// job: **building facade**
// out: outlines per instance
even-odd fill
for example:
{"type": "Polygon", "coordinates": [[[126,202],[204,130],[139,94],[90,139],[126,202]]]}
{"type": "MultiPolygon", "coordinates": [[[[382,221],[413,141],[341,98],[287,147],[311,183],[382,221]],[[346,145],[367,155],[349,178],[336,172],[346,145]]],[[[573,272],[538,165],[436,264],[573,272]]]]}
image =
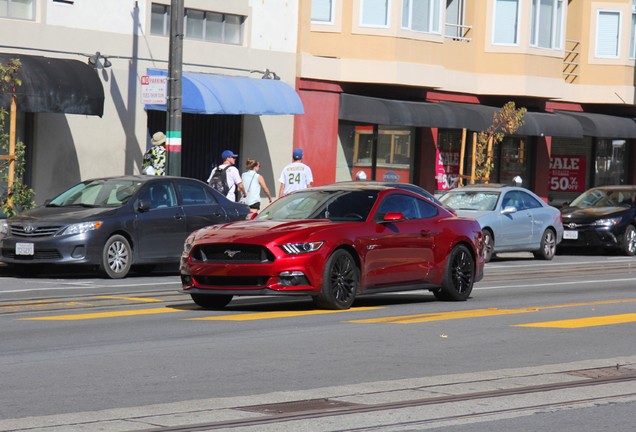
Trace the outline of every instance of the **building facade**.
{"type": "MultiPolygon", "coordinates": [[[[29,84],[21,87],[18,102],[18,139],[27,145],[27,181],[36,192],[36,201],[40,203],[81,180],[104,176],[140,173],[143,154],[150,145],[150,135],[166,128],[166,104],[144,104],[148,76],[168,71],[170,39],[170,0],[143,1],[121,0],[94,2],[59,0],[6,0],[0,2],[0,59],[20,57],[23,61],[23,72],[29,84]],[[82,100],[98,94],[102,92],[101,110],[86,110],[79,106],[82,100]],[[51,63],[59,62],[61,79],[55,80],[51,63]],[[70,91],[60,89],[63,82],[72,83],[70,91]],[[68,75],[68,69],[81,69],[77,75],[68,75]],[[33,63],[44,64],[44,68],[25,67],[33,63]],[[42,95],[53,95],[45,101],[42,95]]],[[[183,60],[184,90],[191,94],[183,104],[181,175],[206,180],[212,164],[219,163],[222,150],[229,149],[240,153],[240,161],[257,158],[270,189],[276,190],[278,175],[293,153],[293,115],[303,110],[295,91],[298,3],[280,0],[186,0],[184,14],[183,60]],[[218,94],[209,94],[216,85],[218,94]]]]}
{"type": "Polygon", "coordinates": [[[507,182],[520,175],[525,185],[553,204],[561,203],[594,185],[635,183],[633,140],[636,136],[634,124],[634,75],[636,2],[632,0],[449,0],[388,0],[307,0],[301,2],[300,17],[298,87],[306,113],[296,118],[296,145],[309,149],[308,160],[322,161],[322,167],[335,166],[335,170],[319,169],[318,183],[351,179],[362,169],[369,178],[411,181],[437,193],[457,185],[462,175],[469,178],[474,134],[489,127],[493,113],[509,101],[528,109],[524,126],[494,149],[494,169],[490,181],[507,182]]]}
{"type": "MultiPolygon", "coordinates": [[[[413,182],[437,193],[469,181],[476,132],[487,129],[494,113],[509,101],[528,110],[522,127],[494,148],[494,167],[490,181],[507,182],[516,176],[550,203],[560,204],[595,184],[636,184],[634,61],[636,57],[636,0],[184,0],[183,72],[184,76],[181,174],[204,180],[223,149],[239,152],[241,164],[247,159],[259,159],[269,190],[278,190],[277,175],[291,157],[292,148],[303,147],[306,162],[314,169],[315,185],[351,179],[361,170],[371,179],[413,182]]],[[[150,99],[148,82],[167,76],[170,45],[171,0],[87,2],[68,0],[0,0],[0,59],[19,55],[32,60],[51,59],[68,61],[61,71],[83,65],[90,69],[66,80],[76,84],[76,91],[61,92],[55,81],[44,85],[33,68],[31,78],[41,95],[19,100],[18,137],[27,144],[28,178],[40,202],[76,182],[91,177],[140,173],[142,156],[153,132],[166,129],[166,105],[150,99]],[[102,109],[81,108],[81,101],[102,98],[102,109]],[[101,96],[93,83],[96,78],[101,85],[101,96]]]]}

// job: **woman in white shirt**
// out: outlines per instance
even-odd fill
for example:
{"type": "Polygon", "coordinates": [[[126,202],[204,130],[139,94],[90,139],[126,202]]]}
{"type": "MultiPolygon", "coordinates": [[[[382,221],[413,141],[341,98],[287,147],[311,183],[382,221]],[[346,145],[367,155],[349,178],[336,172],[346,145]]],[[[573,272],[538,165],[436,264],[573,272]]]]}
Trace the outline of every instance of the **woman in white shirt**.
{"type": "Polygon", "coordinates": [[[256,211],[260,210],[261,200],[261,190],[264,191],[269,200],[270,204],[272,201],[272,197],[268,189],[262,176],[258,172],[260,168],[259,162],[255,160],[249,159],[246,162],[245,171],[242,175],[242,182],[246,191],[246,203],[252,210],[256,211]]]}

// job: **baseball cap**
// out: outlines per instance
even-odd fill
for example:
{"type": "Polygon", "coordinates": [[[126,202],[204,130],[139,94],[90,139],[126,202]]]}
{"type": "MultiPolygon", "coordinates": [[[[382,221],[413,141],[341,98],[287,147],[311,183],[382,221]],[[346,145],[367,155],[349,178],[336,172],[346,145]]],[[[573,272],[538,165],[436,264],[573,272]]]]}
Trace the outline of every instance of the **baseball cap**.
{"type": "Polygon", "coordinates": [[[294,149],[293,152],[293,159],[302,159],[303,157],[303,150],[301,149],[294,149]]]}
{"type": "Polygon", "coordinates": [[[228,150],[224,150],[222,154],[222,159],[224,160],[230,157],[236,158],[237,156],[238,158],[238,154],[236,154],[232,151],[228,150]]]}

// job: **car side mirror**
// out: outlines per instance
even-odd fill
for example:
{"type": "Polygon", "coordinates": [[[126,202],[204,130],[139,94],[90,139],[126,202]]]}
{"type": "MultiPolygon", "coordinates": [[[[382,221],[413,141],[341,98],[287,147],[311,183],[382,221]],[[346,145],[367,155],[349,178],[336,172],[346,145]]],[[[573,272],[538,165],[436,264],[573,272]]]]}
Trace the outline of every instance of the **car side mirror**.
{"type": "Polygon", "coordinates": [[[137,211],[142,212],[148,211],[151,207],[151,203],[150,200],[146,199],[141,199],[137,201],[137,211]]]}
{"type": "Polygon", "coordinates": [[[515,207],[507,206],[509,207],[505,207],[501,212],[502,215],[506,215],[514,213],[518,212],[517,211],[516,207],[515,207]]]}
{"type": "Polygon", "coordinates": [[[404,220],[406,220],[405,219],[404,215],[400,212],[387,212],[384,216],[384,218],[379,222],[384,223],[398,222],[404,220]]]}

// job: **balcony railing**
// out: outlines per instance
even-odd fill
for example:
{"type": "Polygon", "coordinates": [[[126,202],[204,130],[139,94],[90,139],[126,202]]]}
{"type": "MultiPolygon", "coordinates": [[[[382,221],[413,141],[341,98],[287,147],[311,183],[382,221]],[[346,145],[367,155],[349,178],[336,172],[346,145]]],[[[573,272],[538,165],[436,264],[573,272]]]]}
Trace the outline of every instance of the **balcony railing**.
{"type": "Polygon", "coordinates": [[[564,52],[563,71],[563,77],[566,82],[571,83],[575,83],[579,77],[580,55],[580,41],[574,40],[566,39],[566,44],[564,52]]]}
{"type": "Polygon", "coordinates": [[[463,25],[459,24],[447,23],[445,25],[445,32],[444,37],[454,40],[469,42],[472,40],[467,34],[472,30],[472,26],[463,25]]]}

